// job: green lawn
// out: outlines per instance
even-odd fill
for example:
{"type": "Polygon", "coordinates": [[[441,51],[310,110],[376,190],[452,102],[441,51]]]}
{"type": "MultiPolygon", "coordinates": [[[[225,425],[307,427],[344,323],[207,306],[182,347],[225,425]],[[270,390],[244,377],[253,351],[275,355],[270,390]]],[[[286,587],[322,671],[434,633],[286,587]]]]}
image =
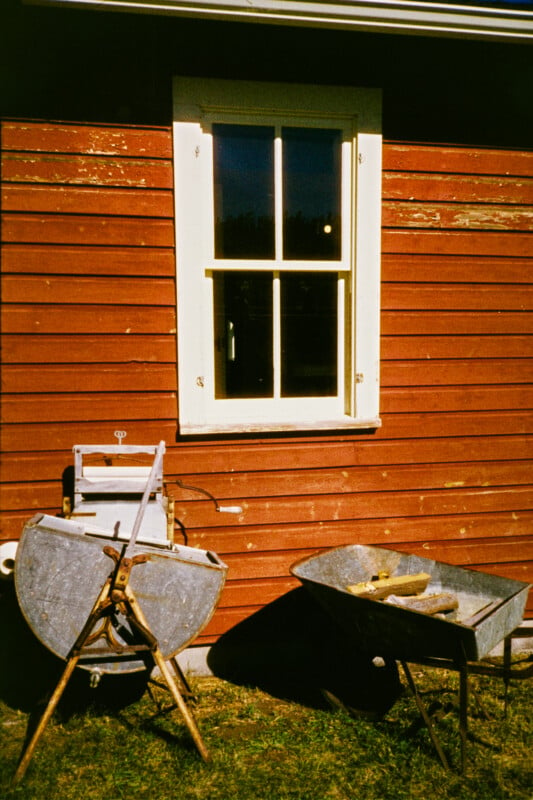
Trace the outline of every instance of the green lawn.
{"type": "MultiPolygon", "coordinates": [[[[314,708],[275,696],[253,686],[241,686],[216,678],[198,678],[192,682],[197,698],[195,714],[212,759],[207,765],[200,759],[177,710],[159,712],[149,693],[140,691],[111,703],[87,704],[87,694],[78,702],[64,702],[45,730],[23,780],[13,791],[10,787],[31,714],[0,699],[0,796],[31,800],[107,800],[147,798],[166,800],[380,800],[463,798],[467,800],[529,800],[533,797],[531,679],[512,682],[507,717],[503,713],[503,682],[493,677],[471,676],[471,686],[491,719],[486,720],[471,701],[469,722],[473,740],[469,742],[466,775],[460,775],[456,673],[412,667],[427,705],[438,701],[441,708],[435,728],[455,770],[446,772],[441,766],[409,692],[403,692],[381,720],[375,721],[349,714],[344,708],[314,708]]],[[[169,694],[156,687],[154,696],[168,704],[169,694]]]]}

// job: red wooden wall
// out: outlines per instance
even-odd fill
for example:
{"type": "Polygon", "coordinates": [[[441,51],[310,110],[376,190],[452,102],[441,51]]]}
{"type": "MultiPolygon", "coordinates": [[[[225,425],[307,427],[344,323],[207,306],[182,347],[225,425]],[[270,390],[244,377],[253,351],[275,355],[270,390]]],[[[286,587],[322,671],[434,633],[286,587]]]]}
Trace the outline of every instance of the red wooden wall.
{"type": "Polygon", "coordinates": [[[387,142],[383,151],[382,427],[377,433],[175,443],[177,430],[172,142],[170,129],[6,121],[2,127],[2,288],[3,310],[1,539],[18,538],[23,522],[36,511],[58,512],[62,502],[61,474],[72,462],[73,443],[114,443],[114,429],[126,429],[129,443],[167,443],[165,475],[180,477],[244,508],[241,519],[219,514],[197,495],[174,489],[178,515],[189,531],[189,543],[217,551],[230,567],[220,607],[200,642],[208,642],[293,586],[288,565],[316,549],[351,542],[382,544],[533,583],[531,387],[533,374],[531,272],[533,261],[533,153],[387,142]]]}

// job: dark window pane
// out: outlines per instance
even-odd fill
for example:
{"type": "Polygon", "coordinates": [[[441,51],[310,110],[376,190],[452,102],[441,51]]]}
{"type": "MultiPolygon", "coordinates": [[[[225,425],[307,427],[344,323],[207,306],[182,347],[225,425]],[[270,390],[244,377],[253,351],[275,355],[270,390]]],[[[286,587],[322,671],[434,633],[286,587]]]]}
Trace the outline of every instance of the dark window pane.
{"type": "Polygon", "coordinates": [[[216,399],[229,398],[248,398],[271,397],[273,393],[273,327],[272,322],[273,294],[273,273],[233,272],[226,271],[214,273],[215,360],[215,395],[216,399]]]}
{"type": "Polygon", "coordinates": [[[274,129],[269,127],[219,124],[213,126],[215,233],[215,258],[251,258],[270,259],[274,257],[274,184],[273,155],[274,129]]]}
{"type": "Polygon", "coordinates": [[[317,396],[333,396],[337,394],[337,275],[330,273],[289,273],[281,276],[281,339],[282,355],[281,388],[282,396],[288,397],[317,396]]]}
{"type": "Polygon", "coordinates": [[[304,128],[283,128],[283,134],[283,255],[285,259],[338,260],[341,256],[341,136],[338,130],[304,128]]]}

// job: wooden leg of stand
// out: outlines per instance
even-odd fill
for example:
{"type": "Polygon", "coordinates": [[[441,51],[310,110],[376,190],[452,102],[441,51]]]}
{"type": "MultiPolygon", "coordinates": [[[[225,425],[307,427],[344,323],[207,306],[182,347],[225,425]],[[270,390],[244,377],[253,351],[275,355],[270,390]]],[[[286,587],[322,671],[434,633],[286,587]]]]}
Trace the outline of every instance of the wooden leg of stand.
{"type": "Polygon", "coordinates": [[[194,696],[189,684],[178,662],[176,657],[172,657],[170,660],[171,665],[175,674],[179,686],[182,693],[187,697],[192,699],[194,696]]]}
{"type": "MultiPolygon", "coordinates": [[[[207,749],[203,741],[195,720],[192,714],[184,700],[172,676],[158,645],[156,643],[152,651],[153,656],[184,720],[196,746],[200,754],[204,761],[208,762],[210,759],[207,749]]],[[[124,590],[132,612],[142,627],[151,634],[148,623],[132,591],[128,585],[124,590]]]]}
{"type": "Polygon", "coordinates": [[[13,787],[17,785],[24,775],[31,759],[36,746],[60,699],[79,659],[79,654],[70,658],[43,714],[21,758],[12,782],[13,787]]]}
{"type": "Polygon", "coordinates": [[[157,647],[153,654],[155,660],[183,718],[198,750],[204,761],[208,762],[210,758],[193,715],[189,709],[180,692],[159,649],[157,647]]]}

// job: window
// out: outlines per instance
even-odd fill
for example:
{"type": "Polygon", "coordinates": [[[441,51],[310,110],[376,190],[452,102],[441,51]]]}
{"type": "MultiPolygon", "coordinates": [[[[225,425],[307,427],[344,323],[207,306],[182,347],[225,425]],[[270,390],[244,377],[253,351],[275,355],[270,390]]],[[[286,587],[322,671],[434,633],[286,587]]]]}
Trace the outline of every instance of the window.
{"type": "Polygon", "coordinates": [[[380,96],[377,90],[179,78],[174,82],[174,128],[178,318],[179,419],[181,433],[335,429],[379,426],[379,274],[381,175],[380,96]]]}

